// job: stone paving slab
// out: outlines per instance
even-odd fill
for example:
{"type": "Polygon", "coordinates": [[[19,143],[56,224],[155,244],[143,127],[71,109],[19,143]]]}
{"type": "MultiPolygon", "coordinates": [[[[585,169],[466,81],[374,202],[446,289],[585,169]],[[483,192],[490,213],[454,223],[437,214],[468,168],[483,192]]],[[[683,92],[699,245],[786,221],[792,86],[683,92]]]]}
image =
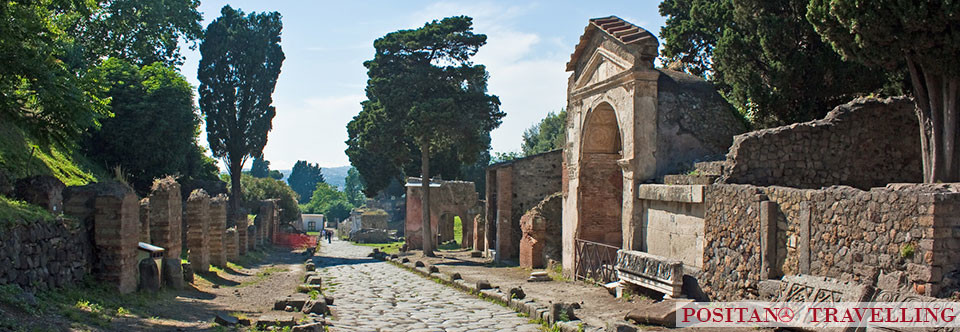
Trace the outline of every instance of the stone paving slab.
{"type": "Polygon", "coordinates": [[[520,317],[512,310],[445,286],[388,263],[365,257],[371,252],[371,248],[353,245],[347,242],[334,240],[332,244],[324,244],[315,262],[318,270],[328,288],[327,294],[335,298],[333,326],[332,331],[539,331],[539,325],[531,324],[528,318],[520,317]]]}

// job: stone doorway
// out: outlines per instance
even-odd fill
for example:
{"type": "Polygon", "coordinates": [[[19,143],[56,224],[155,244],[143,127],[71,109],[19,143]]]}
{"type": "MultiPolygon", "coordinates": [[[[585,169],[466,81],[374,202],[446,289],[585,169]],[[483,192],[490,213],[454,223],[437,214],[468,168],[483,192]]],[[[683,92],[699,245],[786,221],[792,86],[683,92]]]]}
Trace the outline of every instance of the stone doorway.
{"type": "Polygon", "coordinates": [[[622,141],[615,111],[609,103],[602,103],[588,113],[585,123],[583,142],[581,148],[581,168],[579,176],[580,189],[577,193],[579,197],[578,213],[581,219],[576,231],[576,239],[599,243],[619,248],[622,243],[622,228],[623,173],[618,161],[622,159],[622,141]]]}

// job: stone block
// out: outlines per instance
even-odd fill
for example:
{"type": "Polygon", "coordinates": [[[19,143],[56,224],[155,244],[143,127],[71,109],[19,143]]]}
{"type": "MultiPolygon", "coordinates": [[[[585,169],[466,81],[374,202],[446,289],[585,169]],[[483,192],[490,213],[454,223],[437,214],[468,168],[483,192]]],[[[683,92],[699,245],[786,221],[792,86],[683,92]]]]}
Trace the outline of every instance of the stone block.
{"type": "Polygon", "coordinates": [[[670,327],[676,327],[676,312],[678,307],[688,303],[692,303],[694,300],[686,299],[674,299],[648,304],[639,304],[637,308],[632,310],[626,314],[625,319],[643,325],[656,325],[670,327]]]}
{"type": "Polygon", "coordinates": [[[45,209],[53,215],[60,215],[63,211],[63,191],[66,187],[60,180],[53,176],[47,175],[39,175],[24,178],[17,180],[15,184],[15,196],[16,198],[41,207],[45,209]]]}
{"type": "Polygon", "coordinates": [[[138,265],[140,278],[139,281],[139,289],[150,292],[158,292],[161,286],[159,269],[153,259],[142,259],[138,265]]]}
{"type": "Polygon", "coordinates": [[[278,313],[271,312],[261,315],[258,319],[256,325],[258,328],[279,327],[291,327],[296,325],[296,315],[289,313],[278,313]]]}
{"type": "Polygon", "coordinates": [[[628,250],[618,250],[618,256],[616,268],[619,280],[638,286],[662,293],[669,297],[678,297],[682,296],[683,274],[683,263],[677,260],[662,257],[643,252],[628,250]]]}
{"type": "Polygon", "coordinates": [[[227,195],[220,195],[211,199],[208,212],[209,216],[209,227],[206,234],[208,235],[209,253],[210,264],[220,267],[226,267],[227,255],[226,249],[227,245],[225,237],[226,223],[226,212],[228,201],[227,195]]]}
{"type": "Polygon", "coordinates": [[[854,282],[844,282],[828,277],[804,275],[790,275],[782,278],[781,288],[776,299],[777,302],[862,302],[867,301],[872,292],[872,287],[854,282]]]}

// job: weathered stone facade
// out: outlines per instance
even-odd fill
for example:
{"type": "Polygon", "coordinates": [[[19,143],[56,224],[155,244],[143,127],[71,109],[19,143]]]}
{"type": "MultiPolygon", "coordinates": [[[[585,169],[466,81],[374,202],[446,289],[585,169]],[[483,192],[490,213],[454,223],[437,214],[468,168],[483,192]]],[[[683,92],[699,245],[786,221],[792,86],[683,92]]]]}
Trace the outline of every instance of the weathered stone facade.
{"type": "Polygon", "coordinates": [[[62,194],[65,186],[58,178],[48,175],[41,175],[23,178],[16,181],[15,186],[15,197],[21,200],[40,206],[55,215],[59,215],[62,211],[63,199],[62,194]]]}
{"type": "MultiPolygon", "coordinates": [[[[462,220],[472,220],[476,214],[478,203],[478,195],[473,182],[459,181],[448,181],[432,180],[431,185],[430,198],[431,204],[429,213],[432,233],[434,237],[433,242],[439,239],[442,243],[453,239],[453,228],[454,216],[459,216],[462,220]]],[[[410,249],[422,249],[422,191],[420,179],[411,177],[407,181],[405,233],[406,243],[410,249]]],[[[468,232],[466,228],[473,225],[464,222],[464,233],[468,232]]]]}
{"type": "Polygon", "coordinates": [[[93,244],[91,240],[92,224],[87,220],[72,220],[66,218],[52,221],[34,220],[5,229],[0,229],[0,269],[0,284],[16,284],[27,290],[35,290],[66,286],[80,281],[90,273],[95,260],[93,244]]]}
{"type": "Polygon", "coordinates": [[[210,262],[209,257],[209,238],[207,233],[209,228],[210,219],[208,214],[210,203],[210,198],[203,189],[197,189],[191,193],[186,203],[185,214],[185,223],[187,226],[187,238],[188,258],[194,272],[205,272],[209,271],[210,262]]]}
{"type": "Polygon", "coordinates": [[[530,268],[544,268],[549,260],[561,261],[562,244],[561,240],[562,232],[562,195],[558,192],[545,198],[538,204],[523,215],[520,222],[523,235],[519,245],[519,260],[520,266],[530,268]]]}
{"type": "Polygon", "coordinates": [[[494,249],[498,255],[494,259],[515,260],[520,259],[520,244],[523,234],[521,227],[521,218],[527,211],[536,206],[546,197],[560,191],[562,186],[562,150],[553,151],[492,165],[487,168],[486,187],[486,228],[485,232],[487,240],[484,247],[477,249],[494,249]]]}
{"type": "Polygon", "coordinates": [[[732,142],[732,136],[745,131],[745,126],[733,109],[708,83],[699,78],[665,69],[654,68],[653,61],[657,56],[658,41],[652,33],[613,16],[590,21],[566,68],[573,72],[568,81],[567,108],[567,136],[563,159],[564,170],[563,179],[563,266],[567,274],[572,274],[576,258],[576,240],[589,241],[627,249],[637,249],[634,234],[623,231],[643,216],[635,191],[637,185],[685,168],[707,156],[723,154],[732,142]]]}
{"type": "Polygon", "coordinates": [[[920,140],[914,102],[906,97],[881,99],[861,98],[835,108],[823,119],[756,131],[736,136],[728,154],[720,181],[724,183],[738,183],[760,185],[774,185],[814,189],[836,185],[847,185],[863,189],[883,186],[890,183],[922,182],[922,165],[920,140]]]}
{"type": "Polygon", "coordinates": [[[917,293],[928,296],[939,296],[944,275],[960,268],[960,185],[893,184],[886,187],[864,191],[848,187],[833,187],[819,190],[741,185],[713,185],[705,187],[706,216],[704,258],[704,266],[698,277],[705,293],[718,300],[756,298],[759,281],[784,275],[811,274],[872,285],[881,273],[902,272],[917,293]]]}
{"type": "Polygon", "coordinates": [[[249,249],[248,238],[248,232],[249,222],[246,216],[236,216],[235,226],[238,240],[238,255],[244,256],[249,249]]]}

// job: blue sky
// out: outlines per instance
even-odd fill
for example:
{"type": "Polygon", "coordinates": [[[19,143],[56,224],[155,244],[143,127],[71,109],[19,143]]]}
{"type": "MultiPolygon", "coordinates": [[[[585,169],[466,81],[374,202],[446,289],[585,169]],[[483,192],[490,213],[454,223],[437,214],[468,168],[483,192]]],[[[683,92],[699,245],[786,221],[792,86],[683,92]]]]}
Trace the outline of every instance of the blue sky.
{"type": "MultiPolygon", "coordinates": [[[[519,151],[522,132],[550,112],[559,110],[566,105],[566,81],[570,73],[565,72],[565,65],[590,18],[615,15],[657,34],[665,21],[657,12],[658,1],[507,1],[259,1],[203,1],[200,8],[204,17],[204,27],[217,17],[222,6],[228,4],[246,12],[279,11],[283,17],[282,46],[286,56],[274,95],[277,112],[264,154],[273,169],[288,169],[298,160],[306,160],[326,168],[350,164],[345,154],[346,124],[359,112],[367,77],[362,62],[373,57],[373,41],[389,32],[422,26],[427,21],[455,15],[473,16],[475,32],[488,35],[488,44],[480,49],[473,61],[486,65],[490,74],[489,91],[500,97],[506,115],[501,126],[492,132],[492,149],[498,152],[519,151]]],[[[192,84],[197,85],[196,73],[200,52],[183,49],[187,58],[181,70],[192,84]]],[[[204,134],[200,140],[206,145],[204,134]]]]}

